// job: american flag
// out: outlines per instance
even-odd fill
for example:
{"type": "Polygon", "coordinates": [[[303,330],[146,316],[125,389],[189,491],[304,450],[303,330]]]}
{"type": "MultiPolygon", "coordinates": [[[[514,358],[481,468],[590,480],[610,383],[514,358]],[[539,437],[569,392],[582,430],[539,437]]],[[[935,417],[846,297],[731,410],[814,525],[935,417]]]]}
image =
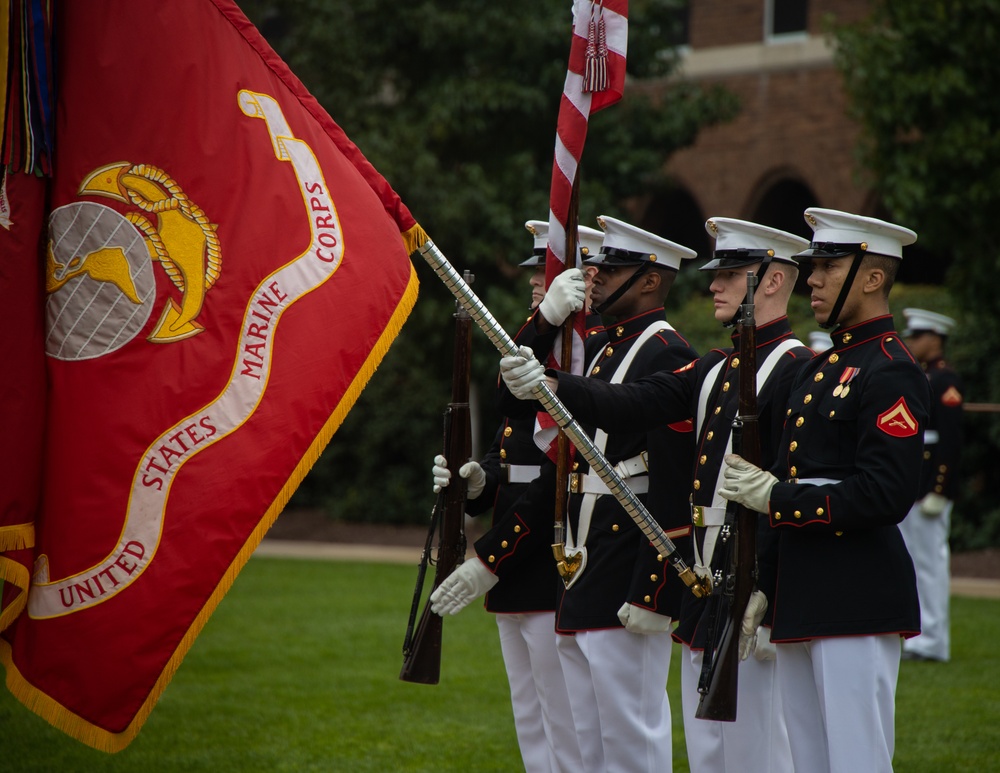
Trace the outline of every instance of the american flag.
{"type": "MultiPolygon", "coordinates": [[[[569,220],[573,187],[584,148],[590,115],[619,101],[623,95],[626,65],[628,0],[573,0],[573,32],[568,69],[558,113],[553,170],[550,191],[549,229],[546,256],[546,288],[566,267],[579,264],[579,254],[569,264],[566,252],[566,234],[569,220]]],[[[579,374],[583,372],[583,341],[585,329],[585,313],[574,314],[574,336],[572,364],[566,369],[579,374]]],[[[545,413],[538,416],[544,432],[536,437],[536,442],[547,451],[555,434],[554,424],[545,413]]],[[[561,344],[558,340],[553,349],[554,365],[559,366],[561,344]]]]}

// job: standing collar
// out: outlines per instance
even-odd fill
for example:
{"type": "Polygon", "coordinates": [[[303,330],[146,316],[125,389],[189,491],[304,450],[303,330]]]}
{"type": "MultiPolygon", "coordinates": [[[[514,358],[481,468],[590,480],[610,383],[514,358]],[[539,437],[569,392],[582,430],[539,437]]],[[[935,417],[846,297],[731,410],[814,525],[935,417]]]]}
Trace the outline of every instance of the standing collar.
{"type": "Polygon", "coordinates": [[[843,328],[839,327],[831,333],[834,350],[841,350],[865,341],[895,333],[895,327],[892,315],[884,315],[870,319],[849,327],[843,328]]]}

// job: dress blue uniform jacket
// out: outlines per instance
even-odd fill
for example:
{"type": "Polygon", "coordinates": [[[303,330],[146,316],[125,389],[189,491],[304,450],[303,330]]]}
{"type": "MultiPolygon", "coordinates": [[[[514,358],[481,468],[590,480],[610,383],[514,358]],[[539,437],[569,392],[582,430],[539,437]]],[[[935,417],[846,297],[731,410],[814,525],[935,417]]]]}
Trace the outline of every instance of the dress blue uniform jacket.
{"type": "Polygon", "coordinates": [[[932,397],[927,429],[938,434],[935,442],[925,444],[924,462],[918,499],[932,492],[952,500],[956,498],[958,486],[958,472],[962,442],[962,415],[964,399],[964,390],[960,376],[942,359],[935,359],[924,366],[929,383],[932,397]]]}
{"type": "MultiPolygon", "coordinates": [[[[568,632],[622,627],[616,612],[627,601],[660,614],[677,617],[683,585],[625,511],[610,494],[597,499],[586,544],[588,556],[586,569],[569,590],[558,582],[557,631],[568,632]]],[[[648,450],[651,463],[649,493],[639,496],[653,517],[676,542],[683,542],[690,531],[687,482],[693,448],[692,424],[688,421],[675,424],[645,425],[639,432],[610,431],[604,454],[612,465],[648,450]]],[[[501,579],[498,588],[519,570],[528,549],[541,541],[551,551],[555,467],[547,461],[542,474],[493,529],[476,543],[476,553],[501,579]]],[[[652,322],[665,319],[662,308],[607,327],[607,340],[596,336],[589,339],[590,356],[594,354],[594,339],[602,342],[590,379],[609,380],[637,338],[652,322]]],[[[668,329],[648,339],[633,360],[625,377],[626,383],[654,371],[679,369],[696,358],[696,353],[678,333],[668,329]]],[[[569,523],[576,533],[582,495],[571,493],[569,523]]],[[[587,464],[579,457],[573,470],[587,473],[587,464]]]]}
{"type": "Polygon", "coordinates": [[[800,373],[790,397],[778,457],[771,470],[779,480],[770,493],[768,524],[779,536],[774,575],[760,580],[773,608],[772,640],[783,643],[820,637],[898,633],[908,637],[919,632],[919,612],[914,567],[897,526],[917,497],[930,396],[927,379],[893,328],[892,316],[882,316],[832,333],[834,347],[813,359],[800,373]],[[809,485],[807,479],[835,481],[809,485]]]}
{"type": "MultiPolygon", "coordinates": [[[[717,364],[724,362],[709,392],[704,422],[698,430],[697,448],[693,468],[684,484],[694,505],[712,505],[717,480],[738,407],[740,354],[740,333],[738,327],[733,334],[733,347],[713,350],[691,365],[675,373],[657,373],[622,387],[614,387],[560,374],[558,396],[579,419],[602,426],[618,426],[626,429],[696,416],[703,386],[717,364]]],[[[763,387],[758,384],[758,418],[763,466],[772,465],[784,422],[786,401],[797,373],[814,355],[806,346],[796,346],[781,356],[763,387]]],[[[679,622],[673,638],[700,648],[705,646],[707,625],[701,619],[707,602],[689,592],[683,594],[679,622]]],[[[756,328],[756,362],[758,369],[779,344],[794,337],[787,318],[783,317],[756,328]]],[[[763,522],[757,544],[762,545],[772,536],[763,522]]],[[[714,564],[718,564],[722,549],[717,544],[714,564]]],[[[684,558],[690,564],[694,561],[691,551],[684,558]]]]}

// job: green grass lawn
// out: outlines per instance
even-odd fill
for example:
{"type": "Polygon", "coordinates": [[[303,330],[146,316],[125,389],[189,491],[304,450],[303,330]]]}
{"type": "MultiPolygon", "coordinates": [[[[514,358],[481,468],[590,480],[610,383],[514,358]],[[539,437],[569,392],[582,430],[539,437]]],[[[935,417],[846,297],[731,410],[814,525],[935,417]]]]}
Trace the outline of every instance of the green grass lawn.
{"type": "MultiPolygon", "coordinates": [[[[480,607],[469,609],[445,622],[441,684],[434,686],[400,683],[401,648],[416,567],[344,562],[299,561],[257,557],[251,560],[202,633],[135,741],[118,755],[99,753],[60,733],[16,702],[6,690],[0,691],[0,771],[60,773],[191,771],[456,772],[521,770],[495,623],[480,607]]],[[[896,772],[1000,770],[1000,601],[955,598],[953,605],[953,660],[949,665],[904,662],[898,690],[896,772]]],[[[668,690],[674,711],[674,771],[687,771],[679,704],[676,656],[668,690]]]]}

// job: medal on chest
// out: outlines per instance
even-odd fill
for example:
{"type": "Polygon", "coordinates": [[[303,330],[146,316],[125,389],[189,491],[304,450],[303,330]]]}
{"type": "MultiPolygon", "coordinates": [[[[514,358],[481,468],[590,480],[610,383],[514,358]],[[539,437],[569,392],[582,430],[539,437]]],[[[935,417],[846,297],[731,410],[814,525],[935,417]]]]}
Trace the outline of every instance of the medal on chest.
{"type": "Polygon", "coordinates": [[[860,368],[848,367],[841,373],[838,385],[834,388],[833,393],[834,397],[846,398],[849,394],[851,389],[851,383],[860,372],[860,368]]]}

